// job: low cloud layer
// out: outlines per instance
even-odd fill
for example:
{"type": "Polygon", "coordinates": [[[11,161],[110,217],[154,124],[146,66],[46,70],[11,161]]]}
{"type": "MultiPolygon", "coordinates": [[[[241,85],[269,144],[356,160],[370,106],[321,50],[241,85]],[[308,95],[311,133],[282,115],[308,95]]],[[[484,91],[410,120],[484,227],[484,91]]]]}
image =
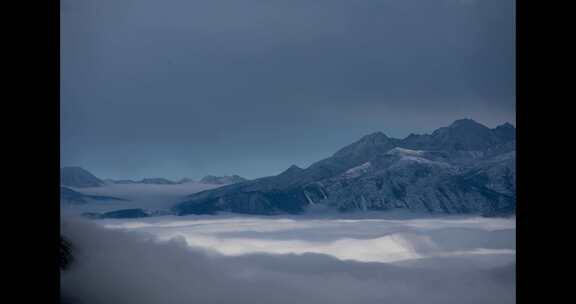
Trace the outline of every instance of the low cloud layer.
{"type": "Polygon", "coordinates": [[[513,303],[515,278],[513,220],[443,219],[385,221],[376,219],[368,220],[291,219],[225,218],[185,218],[177,221],[167,218],[146,221],[98,222],[114,229],[107,229],[96,223],[77,219],[65,219],[62,224],[62,232],[74,243],[76,259],[72,268],[62,274],[62,293],[68,297],[87,303],[329,303],[460,303],[513,303]],[[381,247],[378,240],[387,236],[401,243],[419,258],[412,259],[407,257],[392,263],[359,261],[361,257],[388,250],[387,246],[381,247]],[[350,260],[339,256],[346,246],[330,248],[334,251],[314,253],[313,247],[322,248],[328,244],[339,244],[343,239],[357,243],[347,244],[349,251],[355,253],[350,260]],[[191,241],[202,236],[220,239],[220,243],[198,246],[191,241]],[[244,252],[226,253],[225,247],[246,248],[244,252]],[[261,250],[253,250],[250,243],[260,241],[261,250]],[[169,230],[184,232],[170,236],[169,230]],[[283,247],[285,252],[275,252],[283,247]],[[197,231],[192,233],[195,224],[197,231]]]}
{"type": "Polygon", "coordinates": [[[99,201],[87,204],[71,205],[64,205],[61,211],[66,214],[80,214],[86,212],[104,212],[122,209],[139,208],[158,210],[168,210],[175,204],[183,200],[190,194],[219,187],[222,185],[196,183],[185,183],[181,184],[170,185],[150,184],[108,184],[103,186],[77,189],[76,190],[87,195],[106,196],[121,198],[126,201],[99,201]]]}
{"type": "Polygon", "coordinates": [[[109,220],[103,222],[106,227],[111,228],[127,229],[150,233],[163,240],[180,237],[186,240],[189,245],[216,250],[223,255],[239,255],[251,253],[287,254],[317,253],[330,255],[339,259],[366,262],[393,262],[433,257],[460,256],[470,258],[479,255],[500,255],[513,262],[515,256],[515,221],[510,219],[496,219],[457,217],[393,218],[379,218],[377,214],[372,214],[373,218],[294,217],[290,218],[284,217],[189,216],[185,217],[165,217],[140,220],[109,220]]]}

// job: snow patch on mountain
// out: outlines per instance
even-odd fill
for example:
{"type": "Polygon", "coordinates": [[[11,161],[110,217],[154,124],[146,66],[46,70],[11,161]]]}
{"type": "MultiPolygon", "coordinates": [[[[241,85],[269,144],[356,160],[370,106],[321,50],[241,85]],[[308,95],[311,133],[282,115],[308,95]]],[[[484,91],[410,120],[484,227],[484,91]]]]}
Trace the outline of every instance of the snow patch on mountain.
{"type": "Polygon", "coordinates": [[[354,178],[366,173],[370,170],[371,166],[372,166],[370,162],[367,162],[363,164],[352,168],[347,170],[343,175],[344,176],[348,178],[354,178]]]}
{"type": "Polygon", "coordinates": [[[412,156],[419,157],[424,155],[425,153],[425,151],[415,150],[407,149],[399,147],[396,147],[391,149],[385,153],[389,155],[408,156],[412,156]]]}

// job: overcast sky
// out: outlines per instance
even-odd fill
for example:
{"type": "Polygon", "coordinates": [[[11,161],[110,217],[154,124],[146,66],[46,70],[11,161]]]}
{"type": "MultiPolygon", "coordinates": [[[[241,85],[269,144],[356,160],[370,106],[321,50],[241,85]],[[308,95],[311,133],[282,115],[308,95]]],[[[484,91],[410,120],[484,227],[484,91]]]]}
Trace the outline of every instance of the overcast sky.
{"type": "Polygon", "coordinates": [[[61,0],[61,164],[82,166],[102,178],[185,177],[199,178],[207,174],[238,174],[248,178],[277,174],[293,164],[304,167],[369,133],[381,131],[390,136],[403,137],[411,133],[429,133],[460,118],[472,118],[490,127],[506,122],[515,123],[515,1],[509,0],[194,0],[61,0]]]}

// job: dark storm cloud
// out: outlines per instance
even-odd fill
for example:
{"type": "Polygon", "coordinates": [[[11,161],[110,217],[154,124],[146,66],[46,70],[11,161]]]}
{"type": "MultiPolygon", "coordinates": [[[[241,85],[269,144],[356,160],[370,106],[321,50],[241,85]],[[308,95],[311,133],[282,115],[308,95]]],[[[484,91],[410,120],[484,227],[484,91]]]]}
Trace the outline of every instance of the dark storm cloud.
{"type": "Polygon", "coordinates": [[[412,132],[429,132],[458,118],[469,117],[491,126],[508,121],[514,123],[515,110],[514,75],[514,0],[474,0],[304,1],[241,1],[223,0],[197,1],[109,0],[105,1],[83,0],[62,2],[61,123],[63,163],[81,165],[104,177],[141,177],[145,175],[163,175],[167,177],[198,176],[205,174],[237,174],[253,177],[277,173],[293,163],[305,166],[368,133],[380,130],[391,136],[405,136],[412,132]]]}

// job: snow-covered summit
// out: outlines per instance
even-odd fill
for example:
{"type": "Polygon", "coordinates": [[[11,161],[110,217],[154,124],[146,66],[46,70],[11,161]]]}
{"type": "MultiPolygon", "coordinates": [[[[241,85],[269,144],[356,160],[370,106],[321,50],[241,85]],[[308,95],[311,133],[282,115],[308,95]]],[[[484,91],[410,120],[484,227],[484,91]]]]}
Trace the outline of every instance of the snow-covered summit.
{"type": "Polygon", "coordinates": [[[293,166],[279,175],[257,179],[236,185],[232,185],[191,195],[173,208],[177,214],[210,213],[221,211],[257,214],[302,213],[311,203],[333,207],[340,210],[386,210],[398,208],[435,213],[462,213],[505,214],[515,211],[515,168],[513,164],[515,157],[515,130],[510,124],[491,129],[470,119],[462,119],[428,134],[421,135],[413,134],[403,139],[390,138],[381,132],[372,133],[341,149],[332,156],[319,161],[304,169],[293,166]]]}

